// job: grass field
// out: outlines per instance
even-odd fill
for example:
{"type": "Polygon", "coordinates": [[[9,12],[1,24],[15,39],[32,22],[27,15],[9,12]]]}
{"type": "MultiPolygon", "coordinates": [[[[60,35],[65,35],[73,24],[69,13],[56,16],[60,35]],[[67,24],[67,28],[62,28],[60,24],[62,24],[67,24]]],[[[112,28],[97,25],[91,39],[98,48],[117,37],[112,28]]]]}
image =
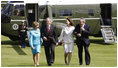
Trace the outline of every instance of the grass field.
{"type": "MultiPolygon", "coordinates": [[[[83,57],[83,65],[80,66],[79,64],[78,53],[77,55],[78,50],[76,44],[74,47],[74,53],[73,51],[71,62],[69,66],[65,65],[64,60],[64,53],[63,55],[64,51],[63,46],[61,46],[55,47],[55,63],[50,67],[117,67],[117,46],[116,42],[115,44],[107,45],[109,44],[104,44],[104,42],[102,38],[98,38],[90,37],[91,44],[89,48],[90,53],[91,57],[91,64],[88,66],[85,65],[85,61],[83,57]]],[[[32,54],[30,47],[26,47],[25,49],[20,48],[19,42],[17,41],[12,41],[7,37],[1,35],[1,66],[4,67],[34,67],[33,63],[32,54]]],[[[42,46],[40,58],[40,63],[39,61],[40,67],[48,67],[46,63],[46,59],[44,49],[44,47],[42,46]]],[[[83,56],[84,58],[84,53],[83,56]]]]}

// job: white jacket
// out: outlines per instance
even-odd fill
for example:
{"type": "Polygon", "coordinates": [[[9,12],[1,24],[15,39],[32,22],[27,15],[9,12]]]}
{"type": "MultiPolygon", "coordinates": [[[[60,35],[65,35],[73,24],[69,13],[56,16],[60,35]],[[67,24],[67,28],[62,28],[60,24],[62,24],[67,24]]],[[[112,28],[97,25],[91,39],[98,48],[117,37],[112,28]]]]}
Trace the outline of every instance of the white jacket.
{"type": "Polygon", "coordinates": [[[63,39],[64,41],[64,43],[70,43],[74,42],[73,33],[73,32],[75,28],[74,26],[69,26],[71,27],[66,26],[62,29],[61,34],[59,40],[60,43],[63,39]]]}

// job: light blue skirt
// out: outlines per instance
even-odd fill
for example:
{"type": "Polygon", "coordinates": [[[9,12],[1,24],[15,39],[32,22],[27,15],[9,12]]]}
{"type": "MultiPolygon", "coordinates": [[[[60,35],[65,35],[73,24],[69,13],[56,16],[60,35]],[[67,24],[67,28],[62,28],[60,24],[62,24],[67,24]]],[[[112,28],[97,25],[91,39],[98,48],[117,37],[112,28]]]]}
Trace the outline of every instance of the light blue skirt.
{"type": "Polygon", "coordinates": [[[41,53],[41,45],[35,45],[34,47],[33,45],[34,49],[31,49],[33,54],[37,54],[38,52],[41,53]]]}

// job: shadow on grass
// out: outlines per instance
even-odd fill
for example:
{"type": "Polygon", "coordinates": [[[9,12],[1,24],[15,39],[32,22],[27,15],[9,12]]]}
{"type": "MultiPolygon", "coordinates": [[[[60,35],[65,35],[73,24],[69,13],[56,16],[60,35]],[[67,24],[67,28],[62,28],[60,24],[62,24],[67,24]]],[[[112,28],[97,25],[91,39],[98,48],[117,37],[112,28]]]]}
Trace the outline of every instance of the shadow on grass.
{"type": "Polygon", "coordinates": [[[8,67],[34,67],[34,65],[8,65],[8,67]]]}
{"type": "MultiPolygon", "coordinates": [[[[26,64],[28,65],[24,64],[26,65],[22,65],[18,64],[20,65],[8,65],[8,67],[35,67],[35,66],[31,64],[32,65],[26,64]]],[[[48,64],[42,64],[36,67],[52,67],[54,65],[50,66],[46,65],[48,64]]]]}
{"type": "MultiPolygon", "coordinates": [[[[38,66],[37,67],[71,67],[73,66],[69,66],[64,64],[52,64],[52,66],[48,66],[47,64],[41,64],[38,66]]],[[[8,67],[36,67],[34,65],[28,65],[30,64],[26,65],[8,65],[8,67]]]]}
{"type": "Polygon", "coordinates": [[[1,41],[1,44],[4,45],[19,45],[21,43],[19,41],[15,41],[8,40],[4,41],[1,41]]]}
{"type": "Polygon", "coordinates": [[[12,45],[12,46],[16,52],[20,55],[27,55],[19,46],[20,42],[18,41],[14,41],[9,40],[5,41],[1,41],[1,45],[12,45]]]}
{"type": "Polygon", "coordinates": [[[114,45],[111,43],[112,44],[108,43],[105,43],[103,39],[90,39],[90,43],[92,43],[104,45],[114,45]]]}

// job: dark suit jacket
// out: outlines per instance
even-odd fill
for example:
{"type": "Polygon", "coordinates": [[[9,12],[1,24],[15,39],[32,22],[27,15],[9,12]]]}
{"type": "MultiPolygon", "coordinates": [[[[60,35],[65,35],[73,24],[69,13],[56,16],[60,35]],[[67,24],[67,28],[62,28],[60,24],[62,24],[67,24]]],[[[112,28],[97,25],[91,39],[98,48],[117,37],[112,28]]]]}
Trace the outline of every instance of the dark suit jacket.
{"type": "Polygon", "coordinates": [[[20,25],[19,28],[19,35],[22,36],[20,35],[25,36],[26,36],[26,34],[27,30],[25,25],[23,26],[24,25],[20,25]],[[25,32],[22,32],[22,30],[25,30],[25,32]]]}
{"type": "Polygon", "coordinates": [[[76,25],[75,30],[73,32],[76,37],[77,38],[76,43],[81,43],[81,41],[83,41],[87,44],[85,45],[89,45],[90,44],[89,37],[90,33],[91,35],[91,30],[89,25],[87,24],[84,25],[84,29],[86,30],[81,32],[81,27],[78,23],[78,25],[76,25]],[[81,37],[76,36],[78,35],[76,34],[81,33],[81,37]]]}
{"type": "MultiPolygon", "coordinates": [[[[42,38],[46,37],[47,38],[49,42],[56,44],[58,40],[57,36],[57,32],[56,27],[51,24],[49,34],[47,30],[47,25],[45,25],[41,28],[41,32],[42,38]]],[[[44,40],[44,44],[46,42],[48,42],[44,40]]]]}

